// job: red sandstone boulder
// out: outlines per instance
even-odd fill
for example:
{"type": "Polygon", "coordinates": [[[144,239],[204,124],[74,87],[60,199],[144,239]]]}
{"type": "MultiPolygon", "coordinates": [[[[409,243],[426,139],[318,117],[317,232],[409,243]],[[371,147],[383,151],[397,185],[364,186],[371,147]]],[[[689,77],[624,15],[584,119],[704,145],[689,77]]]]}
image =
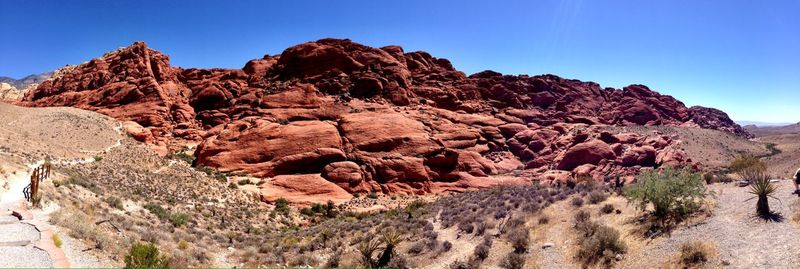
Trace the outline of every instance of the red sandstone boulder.
{"type": "Polygon", "coordinates": [[[230,124],[217,135],[205,140],[198,148],[196,154],[198,163],[202,163],[226,172],[244,172],[257,176],[273,176],[286,174],[307,173],[319,173],[324,166],[332,162],[343,161],[345,157],[341,149],[341,138],[337,129],[333,124],[319,121],[304,121],[292,122],[285,125],[262,120],[250,121],[242,121],[230,124]]]}
{"type": "Polygon", "coordinates": [[[656,150],[651,146],[644,146],[640,147],[632,147],[625,151],[621,158],[622,165],[627,166],[633,166],[637,165],[642,166],[651,166],[655,165],[656,161],[656,150]]]}
{"type": "Polygon", "coordinates": [[[611,159],[615,158],[614,153],[609,145],[600,140],[591,140],[576,145],[572,147],[567,151],[565,153],[558,164],[557,169],[562,170],[571,170],[578,166],[585,164],[597,164],[604,159],[611,159]]]}
{"type": "Polygon", "coordinates": [[[317,174],[307,174],[305,175],[287,175],[277,176],[267,181],[259,186],[262,201],[269,202],[275,202],[278,198],[283,198],[294,204],[302,204],[309,205],[315,203],[325,203],[330,200],[336,203],[341,203],[352,199],[352,195],[335,184],[327,181],[317,174]]]}

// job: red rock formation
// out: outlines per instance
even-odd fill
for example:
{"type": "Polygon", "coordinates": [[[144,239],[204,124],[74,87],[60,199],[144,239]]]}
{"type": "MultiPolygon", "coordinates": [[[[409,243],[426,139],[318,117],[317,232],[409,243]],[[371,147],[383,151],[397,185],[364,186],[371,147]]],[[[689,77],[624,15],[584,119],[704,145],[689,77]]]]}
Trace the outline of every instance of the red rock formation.
{"type": "Polygon", "coordinates": [[[288,48],[280,55],[250,61],[240,70],[216,69],[181,69],[170,66],[168,57],[147,47],[141,42],[62,72],[25,96],[24,104],[35,106],[73,106],[96,111],[133,123],[125,124],[135,138],[148,143],[183,141],[199,142],[196,162],[227,172],[243,173],[271,179],[262,188],[266,200],[282,195],[297,197],[309,194],[333,195],[346,200],[345,192],[425,193],[482,187],[528,179],[503,174],[524,168],[526,177],[547,181],[564,182],[580,174],[602,180],[608,175],[633,175],[641,166],[679,165],[688,161],[672,140],[658,135],[614,134],[601,131],[603,125],[689,125],[729,131],[741,136],[749,135],[720,111],[702,108],[687,108],[675,98],[659,94],[641,85],[631,85],[621,90],[601,87],[596,83],[565,79],[553,75],[531,76],[512,76],[486,71],[468,76],[454,68],[448,60],[436,58],[424,52],[405,53],[399,46],[372,48],[346,40],[325,39],[288,48]]]}

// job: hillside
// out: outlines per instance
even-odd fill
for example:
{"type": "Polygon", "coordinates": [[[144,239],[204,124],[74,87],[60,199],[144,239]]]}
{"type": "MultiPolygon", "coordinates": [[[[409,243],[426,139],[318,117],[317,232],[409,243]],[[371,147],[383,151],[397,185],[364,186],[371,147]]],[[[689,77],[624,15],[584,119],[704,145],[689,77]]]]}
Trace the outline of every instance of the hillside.
{"type": "Polygon", "coordinates": [[[606,125],[668,125],[722,130],[743,137],[751,136],[719,110],[700,107],[687,108],[680,101],[653,91],[642,85],[632,85],[621,89],[603,88],[595,83],[561,78],[553,75],[513,76],[486,71],[468,76],[454,68],[448,60],[434,57],[424,52],[405,53],[399,46],[374,48],[339,39],[325,39],[288,48],[282,54],[249,61],[242,69],[186,69],[170,66],[168,57],[139,42],[83,64],[63,69],[25,96],[23,104],[30,106],[69,106],[96,111],[133,124],[127,124],[129,132],[138,140],[153,144],[163,152],[179,150],[185,145],[198,144],[194,165],[213,167],[221,172],[275,178],[261,191],[305,194],[350,192],[429,193],[489,186],[500,183],[494,176],[513,173],[521,180],[534,178],[544,182],[573,180],[577,175],[589,175],[600,181],[610,175],[631,176],[642,166],[681,165],[688,162],[677,150],[674,138],[653,134],[642,135],[601,132],[599,128],[606,125]],[[321,186],[320,190],[290,187],[299,173],[308,186],[321,186]]]}
{"type": "Polygon", "coordinates": [[[780,126],[761,126],[749,125],[744,127],[747,131],[753,134],[757,137],[761,137],[778,135],[787,134],[800,134],[800,123],[792,124],[780,126]]]}

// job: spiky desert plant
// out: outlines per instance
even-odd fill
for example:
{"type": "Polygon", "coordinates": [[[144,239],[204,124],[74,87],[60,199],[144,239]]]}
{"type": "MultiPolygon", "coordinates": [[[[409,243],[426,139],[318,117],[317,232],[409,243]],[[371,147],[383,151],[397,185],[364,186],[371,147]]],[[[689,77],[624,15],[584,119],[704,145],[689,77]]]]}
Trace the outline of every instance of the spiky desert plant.
{"type": "Polygon", "coordinates": [[[777,186],[771,181],[767,175],[763,173],[753,173],[748,179],[751,183],[748,192],[755,196],[747,200],[757,199],[756,208],[756,213],[762,217],[769,217],[772,213],[769,204],[769,198],[780,200],[774,195],[777,191],[777,186]]]}
{"type": "Polygon", "coordinates": [[[394,250],[397,245],[404,240],[402,233],[396,230],[388,230],[383,232],[381,236],[381,242],[385,244],[384,250],[377,263],[378,267],[386,267],[391,261],[392,257],[394,254],[394,250]]]}
{"type": "Polygon", "coordinates": [[[367,268],[376,268],[376,262],[373,258],[373,253],[379,249],[381,244],[380,240],[371,239],[363,241],[358,245],[358,250],[361,255],[363,265],[367,268]]]}

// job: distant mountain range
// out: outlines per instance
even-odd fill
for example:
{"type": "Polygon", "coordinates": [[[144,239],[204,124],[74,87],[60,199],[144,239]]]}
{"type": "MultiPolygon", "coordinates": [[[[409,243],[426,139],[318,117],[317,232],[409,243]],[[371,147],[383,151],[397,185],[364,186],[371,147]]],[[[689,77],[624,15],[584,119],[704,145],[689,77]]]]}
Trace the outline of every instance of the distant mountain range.
{"type": "Polygon", "coordinates": [[[32,84],[38,84],[48,79],[52,76],[53,72],[46,72],[39,74],[33,74],[20,79],[16,79],[9,77],[0,76],[0,83],[6,83],[12,86],[17,89],[22,90],[26,88],[32,84]]]}
{"type": "Polygon", "coordinates": [[[780,123],[772,122],[752,121],[734,121],[741,126],[754,125],[758,127],[770,127],[785,126],[794,124],[796,123],[786,122],[780,123]]]}
{"type": "Polygon", "coordinates": [[[745,129],[757,137],[786,134],[800,134],[800,123],[795,123],[793,124],[788,124],[777,126],[762,126],[750,125],[744,126],[745,129]]]}

